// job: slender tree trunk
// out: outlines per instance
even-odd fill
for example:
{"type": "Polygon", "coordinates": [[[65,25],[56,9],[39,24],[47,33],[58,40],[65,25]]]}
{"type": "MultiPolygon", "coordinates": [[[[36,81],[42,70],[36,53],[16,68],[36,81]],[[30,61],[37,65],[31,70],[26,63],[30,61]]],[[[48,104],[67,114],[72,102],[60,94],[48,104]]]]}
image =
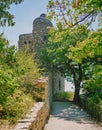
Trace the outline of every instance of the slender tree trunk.
{"type": "Polygon", "coordinates": [[[73,101],[75,104],[81,105],[80,94],[79,96],[80,92],[80,85],[82,81],[82,69],[80,63],[79,65],[78,74],[78,78],[76,78],[76,74],[74,69],[73,74],[73,76],[75,88],[74,96],[73,101]]]}
{"type": "Polygon", "coordinates": [[[82,80],[83,75],[82,72],[82,65],[80,64],[78,64],[78,68],[76,71],[76,68],[72,65],[70,64],[71,62],[72,61],[68,62],[68,66],[70,69],[73,76],[73,79],[75,87],[74,95],[73,102],[76,104],[81,105],[80,102],[81,104],[80,95],[79,96],[80,93],[80,87],[82,80]]]}
{"type": "Polygon", "coordinates": [[[79,83],[75,83],[75,87],[74,96],[73,102],[76,104],[80,105],[80,95],[79,97],[80,89],[80,84],[79,83]]]}

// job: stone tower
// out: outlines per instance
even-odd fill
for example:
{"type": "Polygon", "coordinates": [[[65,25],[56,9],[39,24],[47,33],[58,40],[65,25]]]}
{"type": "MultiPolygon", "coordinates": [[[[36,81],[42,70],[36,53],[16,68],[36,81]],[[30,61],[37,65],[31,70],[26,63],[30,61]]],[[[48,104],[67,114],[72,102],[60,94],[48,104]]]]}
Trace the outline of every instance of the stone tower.
{"type": "Polygon", "coordinates": [[[47,19],[46,18],[45,14],[41,14],[40,17],[36,18],[33,23],[33,32],[32,30],[35,46],[34,44],[35,48],[34,46],[35,51],[39,52],[39,50],[41,47],[45,47],[44,43],[47,41],[48,28],[51,27],[52,27],[52,23],[47,19]]]}
{"type": "MultiPolygon", "coordinates": [[[[24,49],[28,46],[29,47],[31,52],[37,52],[35,53],[39,54],[40,49],[45,47],[45,44],[44,44],[47,40],[48,28],[53,26],[51,22],[47,19],[46,18],[45,14],[41,14],[40,17],[36,18],[33,22],[33,26],[32,33],[27,34],[23,34],[19,36],[19,41],[18,43],[19,49],[24,49]]],[[[59,91],[64,91],[64,77],[60,75],[62,74],[58,73],[55,72],[54,76],[53,74],[53,79],[52,94],[54,94],[59,91]]]]}

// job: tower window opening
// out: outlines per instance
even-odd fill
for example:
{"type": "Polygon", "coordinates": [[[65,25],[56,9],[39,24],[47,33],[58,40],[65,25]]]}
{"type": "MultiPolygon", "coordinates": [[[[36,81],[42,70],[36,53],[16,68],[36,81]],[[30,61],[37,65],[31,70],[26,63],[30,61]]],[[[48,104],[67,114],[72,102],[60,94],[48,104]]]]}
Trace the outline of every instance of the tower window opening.
{"type": "Polygon", "coordinates": [[[47,36],[44,36],[43,39],[45,42],[47,40],[47,36]]]}
{"type": "Polygon", "coordinates": [[[59,80],[59,90],[61,90],[61,80],[59,80]]]}
{"type": "Polygon", "coordinates": [[[25,42],[24,40],[24,44],[27,44],[26,40],[25,42]]]}
{"type": "Polygon", "coordinates": [[[31,44],[31,41],[29,41],[29,44],[31,44]]]}

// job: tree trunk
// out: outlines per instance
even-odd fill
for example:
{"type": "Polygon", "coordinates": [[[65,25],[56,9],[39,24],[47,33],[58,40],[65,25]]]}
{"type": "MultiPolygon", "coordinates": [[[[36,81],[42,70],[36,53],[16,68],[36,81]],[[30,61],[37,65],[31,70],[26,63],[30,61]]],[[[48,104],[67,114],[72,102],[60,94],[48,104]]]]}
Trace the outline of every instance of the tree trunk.
{"type": "Polygon", "coordinates": [[[79,94],[80,94],[80,85],[82,81],[82,69],[80,63],[79,66],[77,67],[79,67],[78,71],[77,75],[78,73],[78,78],[75,77],[77,77],[74,69],[73,74],[73,76],[75,88],[74,97],[73,102],[76,104],[81,105],[81,102],[79,94]]]}
{"type": "Polygon", "coordinates": [[[74,103],[80,105],[80,98],[79,94],[80,92],[80,88],[79,84],[75,84],[75,89],[73,101],[74,103]]]}

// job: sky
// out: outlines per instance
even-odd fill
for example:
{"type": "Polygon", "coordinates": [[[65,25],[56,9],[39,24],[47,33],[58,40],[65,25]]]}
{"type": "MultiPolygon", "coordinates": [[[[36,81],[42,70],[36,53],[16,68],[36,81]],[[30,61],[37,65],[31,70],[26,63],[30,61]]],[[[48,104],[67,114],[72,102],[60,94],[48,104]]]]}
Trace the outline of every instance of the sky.
{"type": "MultiPolygon", "coordinates": [[[[18,45],[19,35],[21,34],[32,33],[33,22],[35,18],[39,17],[42,13],[47,13],[46,6],[48,2],[48,0],[23,0],[25,1],[20,4],[16,5],[12,5],[10,9],[11,14],[13,14],[15,16],[14,21],[16,22],[15,26],[11,27],[0,27],[0,33],[2,33],[3,32],[6,38],[9,40],[11,46],[12,45],[16,45],[16,46],[18,45]]],[[[94,26],[96,26],[95,24],[94,26]]]]}
{"type": "Polygon", "coordinates": [[[10,9],[10,12],[15,16],[14,21],[16,22],[15,26],[11,27],[0,27],[0,33],[3,32],[6,38],[10,41],[10,45],[16,45],[16,46],[18,45],[19,35],[21,34],[32,33],[33,21],[36,18],[40,16],[40,14],[45,13],[47,12],[46,7],[48,0],[23,0],[25,1],[20,4],[16,5],[12,5],[10,9]]]}

